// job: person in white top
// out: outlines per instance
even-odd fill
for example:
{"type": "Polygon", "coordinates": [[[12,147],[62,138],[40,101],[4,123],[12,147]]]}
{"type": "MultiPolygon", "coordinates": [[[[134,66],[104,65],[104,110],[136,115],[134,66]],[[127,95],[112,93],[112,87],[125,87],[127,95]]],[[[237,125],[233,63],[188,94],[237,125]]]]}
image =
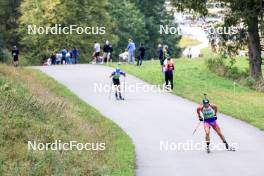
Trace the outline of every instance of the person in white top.
{"type": "Polygon", "coordinates": [[[97,62],[100,55],[100,44],[99,43],[95,41],[94,44],[94,52],[93,56],[94,58],[93,62],[96,63],[97,62]]]}

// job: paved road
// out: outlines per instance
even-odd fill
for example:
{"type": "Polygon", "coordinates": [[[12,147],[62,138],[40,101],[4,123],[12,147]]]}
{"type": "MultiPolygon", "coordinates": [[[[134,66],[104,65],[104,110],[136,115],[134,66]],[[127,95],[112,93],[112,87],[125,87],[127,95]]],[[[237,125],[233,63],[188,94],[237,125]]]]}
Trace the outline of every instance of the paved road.
{"type": "MultiPolygon", "coordinates": [[[[121,127],[132,139],[136,147],[137,163],[136,174],[139,176],[221,176],[260,176],[264,174],[264,133],[253,127],[243,122],[224,115],[219,115],[219,123],[228,141],[238,145],[238,151],[234,152],[230,152],[223,150],[214,150],[211,154],[207,154],[204,150],[183,150],[182,147],[178,146],[179,151],[174,148],[177,143],[191,143],[196,144],[203,140],[204,134],[201,126],[193,137],[192,132],[197,123],[195,111],[197,104],[168,93],[145,93],[141,90],[134,92],[126,92],[126,101],[115,101],[113,95],[110,100],[107,93],[99,93],[94,90],[94,83],[109,85],[110,81],[108,77],[112,70],[108,67],[93,65],[70,65],[66,66],[37,67],[66,86],[82,99],[100,111],[102,114],[111,119],[121,127]],[[171,146],[170,150],[160,149],[160,143],[167,141],[171,146]]],[[[127,80],[127,87],[137,84],[149,85],[132,76],[128,75],[127,80]]],[[[221,142],[213,131],[212,134],[212,143],[216,144],[221,142]]]]}

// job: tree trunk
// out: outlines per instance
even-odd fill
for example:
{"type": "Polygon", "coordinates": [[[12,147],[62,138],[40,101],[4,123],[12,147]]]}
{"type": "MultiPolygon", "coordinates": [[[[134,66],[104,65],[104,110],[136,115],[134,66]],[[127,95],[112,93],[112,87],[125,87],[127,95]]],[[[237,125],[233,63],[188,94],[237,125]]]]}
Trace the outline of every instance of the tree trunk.
{"type": "Polygon", "coordinates": [[[262,64],[261,53],[260,38],[258,28],[258,19],[257,17],[253,17],[249,19],[248,24],[248,43],[249,61],[250,75],[257,80],[263,79],[262,75],[261,64],[262,64]]]}

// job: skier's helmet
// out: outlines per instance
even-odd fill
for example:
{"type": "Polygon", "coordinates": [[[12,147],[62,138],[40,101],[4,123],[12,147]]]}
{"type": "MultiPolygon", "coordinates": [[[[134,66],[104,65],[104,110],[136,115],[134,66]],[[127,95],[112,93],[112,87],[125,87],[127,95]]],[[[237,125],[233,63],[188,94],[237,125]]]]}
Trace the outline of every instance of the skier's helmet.
{"type": "Polygon", "coordinates": [[[203,105],[209,104],[210,103],[208,99],[203,99],[202,101],[203,105]]]}
{"type": "Polygon", "coordinates": [[[117,73],[120,73],[120,68],[117,67],[116,70],[117,73]]]}

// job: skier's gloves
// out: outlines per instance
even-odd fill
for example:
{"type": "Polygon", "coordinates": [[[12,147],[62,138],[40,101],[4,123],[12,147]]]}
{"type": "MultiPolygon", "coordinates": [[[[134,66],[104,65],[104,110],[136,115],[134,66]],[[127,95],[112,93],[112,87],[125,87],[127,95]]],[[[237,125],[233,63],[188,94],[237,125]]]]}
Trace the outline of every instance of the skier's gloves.
{"type": "Polygon", "coordinates": [[[202,121],[203,121],[203,119],[200,115],[199,117],[199,120],[202,121]]]}
{"type": "Polygon", "coordinates": [[[217,120],[217,116],[214,116],[215,120],[217,120]]]}

